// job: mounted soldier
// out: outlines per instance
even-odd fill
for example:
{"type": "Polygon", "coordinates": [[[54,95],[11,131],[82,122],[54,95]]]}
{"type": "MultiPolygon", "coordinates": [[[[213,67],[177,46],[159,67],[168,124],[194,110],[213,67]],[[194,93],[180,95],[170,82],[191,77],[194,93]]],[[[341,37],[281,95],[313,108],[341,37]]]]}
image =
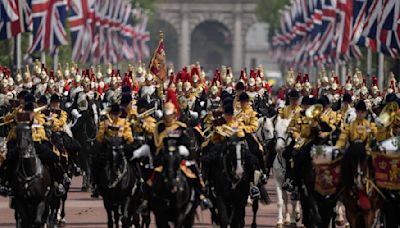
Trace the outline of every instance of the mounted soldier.
{"type": "MultiPolygon", "coordinates": [[[[57,194],[61,195],[65,193],[64,185],[65,181],[63,174],[62,168],[59,163],[59,159],[55,153],[52,145],[46,135],[43,125],[45,122],[43,115],[37,112],[34,112],[34,105],[35,99],[32,94],[27,94],[24,99],[24,108],[17,113],[15,118],[17,122],[22,121],[28,122],[32,128],[32,136],[34,143],[35,150],[43,164],[49,167],[51,175],[52,183],[54,184],[57,194]]],[[[15,126],[9,133],[7,140],[7,151],[8,149],[7,157],[2,166],[2,172],[4,175],[1,179],[1,186],[0,191],[2,195],[10,194],[11,190],[9,185],[13,175],[13,171],[16,167],[15,161],[18,156],[18,146],[15,141],[17,136],[15,126]]]]}

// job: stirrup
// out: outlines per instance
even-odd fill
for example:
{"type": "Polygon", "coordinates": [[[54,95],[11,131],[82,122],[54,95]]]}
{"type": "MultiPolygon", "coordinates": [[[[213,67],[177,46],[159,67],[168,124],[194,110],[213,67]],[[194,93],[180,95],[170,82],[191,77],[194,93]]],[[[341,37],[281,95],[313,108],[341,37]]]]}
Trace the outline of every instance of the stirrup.
{"type": "Polygon", "coordinates": [[[250,189],[250,196],[252,200],[257,199],[261,198],[260,197],[260,192],[259,188],[255,186],[251,186],[250,189]]]}

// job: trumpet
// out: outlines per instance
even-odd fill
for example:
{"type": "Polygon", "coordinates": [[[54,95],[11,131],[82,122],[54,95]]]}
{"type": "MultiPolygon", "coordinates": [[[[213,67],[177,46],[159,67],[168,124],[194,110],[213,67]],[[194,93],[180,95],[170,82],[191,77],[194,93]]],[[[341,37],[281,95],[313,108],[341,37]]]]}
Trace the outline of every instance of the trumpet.
{"type": "Polygon", "coordinates": [[[149,109],[144,112],[137,115],[137,119],[141,119],[149,116],[155,113],[156,109],[154,106],[153,108],[149,109]]]}
{"type": "Polygon", "coordinates": [[[14,122],[15,121],[13,118],[12,120],[1,123],[0,122],[0,127],[6,125],[7,125],[14,122]]]}

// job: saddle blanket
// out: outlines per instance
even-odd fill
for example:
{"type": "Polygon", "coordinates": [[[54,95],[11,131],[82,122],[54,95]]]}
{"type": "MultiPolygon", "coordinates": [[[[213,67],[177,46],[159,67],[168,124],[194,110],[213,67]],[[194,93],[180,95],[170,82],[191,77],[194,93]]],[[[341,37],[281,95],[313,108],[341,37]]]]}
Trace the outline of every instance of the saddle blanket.
{"type": "Polygon", "coordinates": [[[372,155],[374,171],[375,171],[375,182],[377,186],[383,188],[393,190],[400,190],[400,155],[388,155],[380,153],[373,152],[372,155]]]}
{"type": "Polygon", "coordinates": [[[330,195],[335,193],[339,181],[340,171],[341,158],[339,158],[335,160],[328,164],[314,164],[315,171],[316,177],[315,186],[315,190],[322,195],[330,195]]]}

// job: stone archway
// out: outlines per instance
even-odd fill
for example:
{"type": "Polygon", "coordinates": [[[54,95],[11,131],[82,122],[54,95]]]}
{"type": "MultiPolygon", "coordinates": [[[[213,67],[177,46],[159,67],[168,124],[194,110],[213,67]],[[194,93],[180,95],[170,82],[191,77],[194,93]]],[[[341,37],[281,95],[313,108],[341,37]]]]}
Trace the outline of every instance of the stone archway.
{"type": "Polygon", "coordinates": [[[257,0],[174,0],[156,0],[157,17],[169,22],[176,30],[178,34],[179,55],[177,68],[183,67],[191,63],[191,36],[194,30],[201,24],[207,21],[216,21],[224,25],[230,31],[232,38],[231,59],[228,65],[232,66],[235,73],[239,73],[245,63],[244,58],[244,45],[245,35],[249,27],[257,21],[256,12],[257,0]]]}
{"type": "Polygon", "coordinates": [[[230,65],[232,60],[232,36],[230,30],[223,24],[217,21],[211,20],[209,21],[205,21],[199,24],[193,29],[191,34],[190,61],[193,63],[199,61],[206,70],[214,70],[221,65],[230,65]]]}
{"type": "Polygon", "coordinates": [[[175,26],[169,22],[168,21],[157,18],[156,19],[150,22],[148,27],[150,33],[150,37],[154,37],[154,39],[151,39],[149,43],[150,50],[154,50],[157,46],[159,41],[158,36],[159,38],[159,32],[163,30],[164,36],[164,41],[165,49],[167,60],[167,64],[176,64],[179,60],[179,47],[178,43],[179,39],[177,30],[175,26]]]}

